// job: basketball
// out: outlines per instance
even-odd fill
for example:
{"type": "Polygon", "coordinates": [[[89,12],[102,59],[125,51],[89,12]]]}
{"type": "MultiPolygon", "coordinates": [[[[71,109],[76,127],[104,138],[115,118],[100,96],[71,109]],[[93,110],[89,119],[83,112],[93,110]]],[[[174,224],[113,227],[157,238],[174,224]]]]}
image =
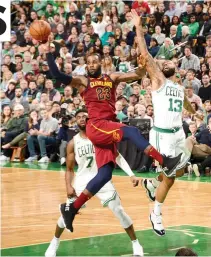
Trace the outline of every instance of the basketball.
{"type": "Polygon", "coordinates": [[[32,37],[33,38],[44,43],[48,40],[48,36],[49,36],[51,32],[51,28],[49,24],[49,23],[46,22],[42,20],[37,20],[33,22],[30,27],[29,30],[32,37]]]}

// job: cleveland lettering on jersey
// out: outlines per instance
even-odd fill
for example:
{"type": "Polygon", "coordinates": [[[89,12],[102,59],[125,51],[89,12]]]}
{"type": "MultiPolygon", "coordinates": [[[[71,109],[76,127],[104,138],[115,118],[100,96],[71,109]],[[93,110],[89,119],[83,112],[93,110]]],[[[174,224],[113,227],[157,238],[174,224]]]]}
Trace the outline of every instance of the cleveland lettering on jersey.
{"type": "Polygon", "coordinates": [[[87,145],[83,145],[77,148],[78,156],[81,157],[87,155],[94,154],[95,152],[94,146],[91,144],[85,144],[87,145]]]}
{"type": "Polygon", "coordinates": [[[92,88],[98,86],[108,87],[112,88],[113,84],[111,81],[107,81],[98,80],[91,82],[90,83],[90,87],[92,88]]]}

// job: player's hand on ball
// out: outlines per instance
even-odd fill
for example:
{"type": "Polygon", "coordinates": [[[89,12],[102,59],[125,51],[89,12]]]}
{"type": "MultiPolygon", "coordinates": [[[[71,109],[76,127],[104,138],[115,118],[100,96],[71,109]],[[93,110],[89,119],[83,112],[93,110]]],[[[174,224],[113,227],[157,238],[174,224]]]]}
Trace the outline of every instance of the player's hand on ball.
{"type": "Polygon", "coordinates": [[[39,53],[41,54],[45,54],[50,52],[50,39],[48,39],[48,40],[45,44],[41,44],[38,49],[39,49],[39,53]]]}
{"type": "Polygon", "coordinates": [[[76,197],[77,196],[74,188],[69,186],[67,189],[67,197],[69,198],[76,197]]]}
{"type": "Polygon", "coordinates": [[[139,179],[135,176],[131,176],[133,177],[130,177],[132,183],[134,187],[138,186],[139,183],[139,179]]]}

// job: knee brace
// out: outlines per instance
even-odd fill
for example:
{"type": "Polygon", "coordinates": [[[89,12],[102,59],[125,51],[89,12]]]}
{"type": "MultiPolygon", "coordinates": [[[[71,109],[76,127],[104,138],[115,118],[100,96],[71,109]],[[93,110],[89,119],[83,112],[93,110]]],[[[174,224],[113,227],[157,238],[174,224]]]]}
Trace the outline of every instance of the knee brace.
{"type": "Polygon", "coordinates": [[[115,216],[119,219],[120,223],[124,229],[125,229],[131,226],[132,225],[132,221],[131,219],[126,213],[121,204],[121,203],[120,199],[118,195],[116,195],[116,198],[114,200],[110,201],[108,205],[109,209],[113,212],[115,216]]]}

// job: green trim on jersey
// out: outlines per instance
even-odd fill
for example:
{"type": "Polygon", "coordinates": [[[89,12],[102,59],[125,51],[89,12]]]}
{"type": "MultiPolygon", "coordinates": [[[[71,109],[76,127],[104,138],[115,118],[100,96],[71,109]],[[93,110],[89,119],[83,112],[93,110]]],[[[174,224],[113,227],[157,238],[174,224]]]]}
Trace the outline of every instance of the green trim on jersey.
{"type": "Polygon", "coordinates": [[[153,129],[158,132],[167,133],[174,133],[178,132],[181,128],[182,127],[177,127],[170,129],[164,129],[153,126],[153,129]]]}

